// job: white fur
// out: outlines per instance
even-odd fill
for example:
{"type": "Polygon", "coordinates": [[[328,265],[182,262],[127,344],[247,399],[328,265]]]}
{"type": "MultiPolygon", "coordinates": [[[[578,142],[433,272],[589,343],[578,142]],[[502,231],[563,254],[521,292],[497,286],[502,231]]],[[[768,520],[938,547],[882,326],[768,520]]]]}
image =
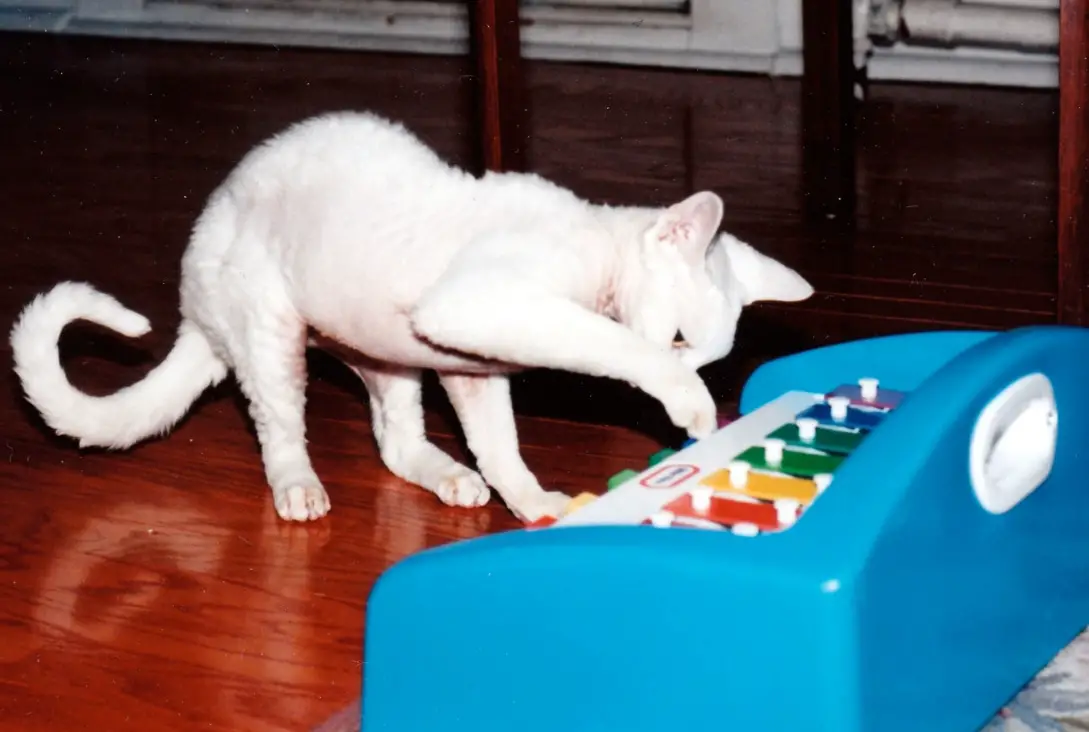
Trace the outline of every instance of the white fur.
{"type": "Polygon", "coordinates": [[[197,222],[182,262],[181,324],[174,350],[146,379],[113,395],[95,398],[73,388],[60,365],[57,344],[63,326],[79,318],[92,320],[133,338],[148,331],[147,320],[85,284],[63,283],[28,304],[11,335],[16,370],[29,399],[53,428],[86,444],[121,449],[171,428],[202,391],[234,370],[257,428],[266,475],[280,517],[295,520],[317,519],[329,511],[329,499],[309,460],[304,433],[305,348],[312,344],[336,348],[369,389],[374,433],[383,461],[393,473],[433,492],[448,505],[478,506],[488,502],[490,484],[518,516],[528,520],[560,510],[568,497],[543,490],[520,457],[507,375],[522,368],[554,368],[623,380],[659,399],[674,423],[696,437],[708,434],[715,426],[715,404],[695,369],[730,352],[741,307],[759,299],[802,300],[813,290],[798,274],[726,234],[716,238],[724,208],[716,194],[701,192],[668,208],[613,208],[591,204],[532,174],[489,174],[479,179],[449,166],[402,127],[365,113],[336,113],[305,120],[252,150],[212,195],[197,222]],[[424,368],[438,371],[478,463],[479,474],[459,464],[425,438],[419,379],[424,368]],[[673,347],[678,331],[688,345],[673,347]]]}

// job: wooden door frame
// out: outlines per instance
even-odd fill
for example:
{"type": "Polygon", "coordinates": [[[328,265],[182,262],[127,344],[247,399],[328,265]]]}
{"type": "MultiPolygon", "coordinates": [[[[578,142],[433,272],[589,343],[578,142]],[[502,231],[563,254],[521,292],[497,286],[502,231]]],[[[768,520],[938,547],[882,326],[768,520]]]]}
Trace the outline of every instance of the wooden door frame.
{"type": "Polygon", "coordinates": [[[480,147],[484,169],[491,171],[523,171],[527,163],[527,96],[523,76],[521,52],[521,38],[518,0],[470,0],[470,42],[477,73],[477,107],[480,135],[480,147]]]}
{"type": "Polygon", "coordinates": [[[1061,0],[1060,11],[1058,173],[1058,204],[1057,208],[1058,246],[1057,313],[1060,324],[1084,325],[1086,321],[1086,258],[1084,252],[1089,234],[1089,150],[1086,145],[1089,134],[1089,12],[1089,0],[1061,0]]]}
{"type": "Polygon", "coordinates": [[[852,222],[855,214],[856,194],[855,85],[858,77],[854,63],[853,0],[802,0],[802,49],[803,63],[802,86],[802,171],[806,213],[816,221],[834,220],[845,225],[852,222]]]}

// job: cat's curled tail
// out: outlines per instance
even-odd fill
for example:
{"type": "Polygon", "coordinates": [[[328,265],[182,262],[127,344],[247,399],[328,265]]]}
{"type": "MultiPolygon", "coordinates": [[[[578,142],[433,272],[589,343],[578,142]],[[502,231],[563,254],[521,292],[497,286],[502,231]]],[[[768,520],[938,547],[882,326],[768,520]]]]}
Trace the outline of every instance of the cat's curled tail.
{"type": "Polygon", "coordinates": [[[182,321],[175,344],[167,357],[142,380],[110,395],[98,397],[81,392],[70,383],[60,362],[59,339],[65,326],[76,320],[88,320],[133,338],[146,334],[152,329],[147,318],[121,305],[117,300],[85,283],[63,282],[36,298],[25,307],[13,326],[10,339],[16,372],[28,399],[40,412],[46,423],[58,433],[78,439],[80,445],[124,449],[145,438],[162,434],[172,428],[204,390],[218,383],[226,376],[227,368],[215,354],[204,335],[190,321],[182,321]]]}

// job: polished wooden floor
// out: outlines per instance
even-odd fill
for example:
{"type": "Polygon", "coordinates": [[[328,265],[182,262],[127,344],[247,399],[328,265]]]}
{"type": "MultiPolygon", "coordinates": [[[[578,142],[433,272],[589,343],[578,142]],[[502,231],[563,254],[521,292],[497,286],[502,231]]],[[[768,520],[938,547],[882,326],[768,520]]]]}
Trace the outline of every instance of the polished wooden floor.
{"type": "MultiPolygon", "coordinates": [[[[392,562],[428,546],[516,526],[503,506],[456,510],[388,475],[376,455],[362,389],[332,361],[314,354],[308,410],[310,449],[334,503],[331,517],[311,525],[288,525],[276,519],[264,484],[254,437],[233,383],[206,394],[174,434],[118,455],[86,450],[51,435],[23,402],[9,367],[0,392],[0,553],[0,718],[4,730],[308,730],[359,695],[364,601],[375,577],[392,562]]],[[[1056,95],[1047,92],[874,85],[860,121],[858,221],[807,223],[804,217],[797,81],[535,63],[528,66],[533,168],[590,197],[624,203],[663,203],[703,187],[717,190],[727,202],[726,228],[806,273],[820,293],[802,306],[756,308],[745,317],[736,354],[706,375],[726,409],[744,377],[760,360],[810,346],[873,334],[946,327],[1003,327],[1054,320],[1056,95]]],[[[308,114],[339,108],[371,108],[404,120],[447,157],[475,165],[469,65],[453,59],[3,35],[0,46],[0,320],[7,325],[34,294],[65,278],[87,279],[153,319],[155,332],[132,344],[90,327],[72,327],[62,340],[72,381],[96,394],[139,378],[167,351],[176,322],[178,260],[203,199],[244,151],[263,137],[308,114]]],[[[601,490],[607,477],[679,437],[650,399],[614,383],[540,372],[518,379],[515,398],[526,460],[547,485],[571,492],[601,490]]],[[[464,455],[442,394],[429,384],[430,426],[440,445],[464,455]]]]}

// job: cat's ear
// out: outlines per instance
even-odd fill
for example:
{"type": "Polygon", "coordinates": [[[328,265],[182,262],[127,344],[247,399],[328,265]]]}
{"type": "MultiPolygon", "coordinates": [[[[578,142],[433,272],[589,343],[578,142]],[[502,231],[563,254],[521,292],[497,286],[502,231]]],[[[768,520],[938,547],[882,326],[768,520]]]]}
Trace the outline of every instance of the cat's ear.
{"type": "Polygon", "coordinates": [[[708,190],[693,195],[663,211],[654,226],[654,234],[660,242],[666,243],[676,246],[688,260],[694,263],[702,262],[708,248],[716,235],[724,214],[724,203],[718,195],[708,190]]]}
{"type": "Polygon", "coordinates": [[[805,300],[814,293],[814,289],[799,273],[774,259],[757,251],[747,244],[728,234],[723,234],[718,241],[725,248],[735,280],[741,288],[743,304],[747,305],[753,302],[772,300],[776,301],[793,302],[805,300]]]}

